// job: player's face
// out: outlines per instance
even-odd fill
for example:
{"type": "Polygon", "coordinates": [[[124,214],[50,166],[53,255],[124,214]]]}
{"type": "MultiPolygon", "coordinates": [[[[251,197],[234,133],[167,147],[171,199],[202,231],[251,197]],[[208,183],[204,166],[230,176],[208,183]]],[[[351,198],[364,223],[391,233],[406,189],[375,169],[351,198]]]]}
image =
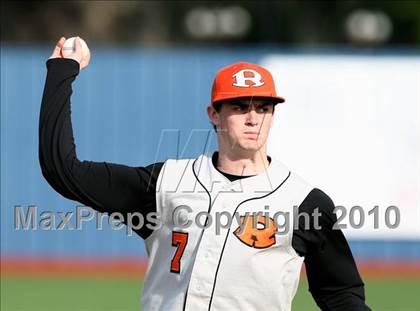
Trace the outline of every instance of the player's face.
{"type": "Polygon", "coordinates": [[[261,99],[238,99],[222,103],[219,113],[208,113],[213,123],[218,128],[219,143],[223,143],[227,147],[234,149],[238,148],[244,151],[256,151],[265,146],[273,120],[274,106],[272,101],[261,99]]]}

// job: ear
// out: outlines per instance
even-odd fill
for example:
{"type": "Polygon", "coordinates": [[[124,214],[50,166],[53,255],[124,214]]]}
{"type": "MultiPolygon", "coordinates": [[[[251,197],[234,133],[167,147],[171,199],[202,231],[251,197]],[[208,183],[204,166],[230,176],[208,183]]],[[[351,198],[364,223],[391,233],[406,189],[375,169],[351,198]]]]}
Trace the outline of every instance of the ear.
{"type": "Polygon", "coordinates": [[[273,108],[273,111],[270,123],[270,128],[272,128],[274,122],[275,116],[275,105],[273,108]]]}
{"type": "Polygon", "coordinates": [[[274,117],[275,119],[274,111],[273,114],[271,117],[270,124],[270,128],[272,128],[274,121],[274,117]]]}
{"type": "Polygon", "coordinates": [[[219,124],[219,115],[215,108],[210,104],[207,108],[207,110],[208,116],[212,124],[216,126],[219,124]]]}

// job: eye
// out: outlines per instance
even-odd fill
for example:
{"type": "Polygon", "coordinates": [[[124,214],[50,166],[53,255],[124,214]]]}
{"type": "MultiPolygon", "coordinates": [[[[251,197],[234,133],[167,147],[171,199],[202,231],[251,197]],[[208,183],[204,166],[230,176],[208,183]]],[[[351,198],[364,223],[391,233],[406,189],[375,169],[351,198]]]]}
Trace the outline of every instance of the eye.
{"type": "Polygon", "coordinates": [[[257,112],[260,113],[265,113],[269,112],[271,107],[268,105],[265,105],[261,106],[257,108],[256,109],[257,112]]]}
{"type": "Polygon", "coordinates": [[[248,108],[246,106],[239,103],[234,103],[232,109],[235,111],[241,112],[246,111],[244,110],[248,108]]]}

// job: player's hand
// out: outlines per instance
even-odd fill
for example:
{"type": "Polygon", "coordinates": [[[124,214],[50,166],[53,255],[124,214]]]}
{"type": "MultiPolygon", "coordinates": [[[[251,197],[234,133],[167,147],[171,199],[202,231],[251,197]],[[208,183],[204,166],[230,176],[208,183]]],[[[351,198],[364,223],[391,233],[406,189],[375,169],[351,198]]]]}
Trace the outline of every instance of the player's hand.
{"type": "Polygon", "coordinates": [[[50,59],[55,58],[65,58],[72,59],[78,62],[80,66],[80,70],[84,68],[88,65],[90,58],[89,56],[87,59],[83,59],[82,47],[78,36],[75,40],[74,43],[74,50],[70,53],[66,53],[66,56],[63,56],[63,52],[62,51],[66,39],[65,37],[61,37],[58,41],[50,57],[50,59]]]}

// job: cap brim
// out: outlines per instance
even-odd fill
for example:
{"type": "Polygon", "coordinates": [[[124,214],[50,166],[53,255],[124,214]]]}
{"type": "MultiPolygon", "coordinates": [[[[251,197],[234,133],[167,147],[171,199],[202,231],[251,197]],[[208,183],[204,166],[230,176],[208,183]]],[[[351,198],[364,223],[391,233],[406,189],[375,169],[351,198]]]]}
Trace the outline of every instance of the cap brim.
{"type": "Polygon", "coordinates": [[[218,100],[217,98],[211,103],[214,104],[223,101],[227,101],[231,100],[244,98],[261,99],[268,99],[273,100],[274,104],[284,103],[285,101],[286,100],[282,97],[278,96],[265,96],[261,95],[253,96],[245,95],[243,96],[236,96],[219,98],[218,100]]]}

